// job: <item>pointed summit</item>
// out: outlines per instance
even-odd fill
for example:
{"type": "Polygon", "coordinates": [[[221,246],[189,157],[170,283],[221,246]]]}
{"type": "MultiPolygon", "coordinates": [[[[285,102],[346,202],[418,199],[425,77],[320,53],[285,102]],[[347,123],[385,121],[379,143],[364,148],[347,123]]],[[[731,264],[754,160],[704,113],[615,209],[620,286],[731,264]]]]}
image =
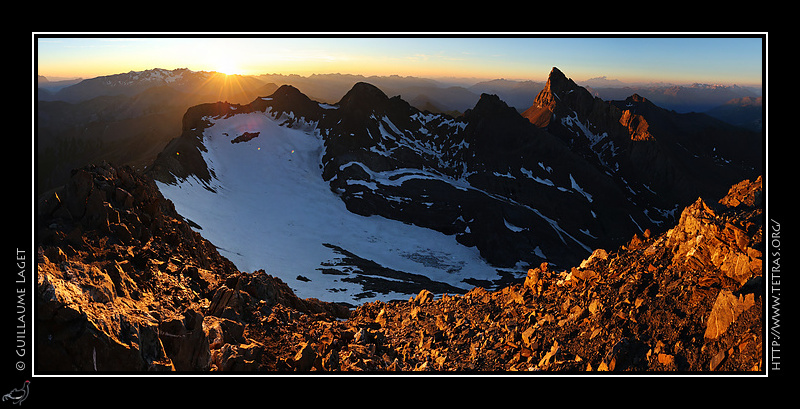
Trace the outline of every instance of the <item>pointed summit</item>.
{"type": "Polygon", "coordinates": [[[566,77],[557,67],[553,67],[549,75],[548,79],[548,83],[554,82],[557,83],[561,83],[565,81],[570,81],[571,83],[571,80],[566,77]]]}
{"type": "Polygon", "coordinates": [[[564,75],[557,67],[553,67],[551,71],[547,82],[543,90],[537,95],[532,106],[521,114],[537,127],[547,127],[554,114],[558,113],[559,107],[565,107],[572,111],[580,112],[593,102],[593,97],[585,88],[578,86],[575,82],[564,75]]]}
{"type": "Polygon", "coordinates": [[[560,99],[567,93],[580,87],[567,77],[557,68],[554,66],[549,75],[548,80],[544,88],[537,97],[534,103],[535,106],[552,108],[557,101],[554,98],[560,99]]]}
{"type": "Polygon", "coordinates": [[[547,127],[553,114],[557,103],[557,95],[561,93],[572,81],[567,78],[557,67],[553,67],[550,73],[544,89],[537,95],[532,106],[521,114],[537,127],[547,127]]]}

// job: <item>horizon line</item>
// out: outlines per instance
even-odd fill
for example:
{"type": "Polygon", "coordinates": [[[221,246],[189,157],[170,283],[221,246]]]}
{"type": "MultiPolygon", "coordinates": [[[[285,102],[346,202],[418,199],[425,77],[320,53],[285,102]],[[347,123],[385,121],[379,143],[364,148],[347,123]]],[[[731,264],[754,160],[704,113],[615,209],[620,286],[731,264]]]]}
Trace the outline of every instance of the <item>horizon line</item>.
{"type": "MultiPolygon", "coordinates": [[[[56,78],[53,82],[81,80],[83,81],[106,77],[157,70],[173,71],[185,69],[194,72],[203,72],[231,76],[251,77],[274,76],[295,76],[305,78],[309,78],[313,76],[357,76],[367,78],[373,77],[382,78],[398,77],[403,78],[413,78],[435,80],[449,80],[459,82],[470,80],[475,80],[479,82],[502,80],[521,82],[531,81],[545,83],[548,79],[546,75],[544,79],[522,78],[513,78],[502,76],[493,77],[473,75],[460,76],[456,74],[450,75],[404,75],[399,73],[391,74],[371,74],[329,71],[306,74],[275,72],[265,72],[256,74],[234,73],[229,74],[209,69],[193,69],[186,67],[167,68],[156,67],[137,71],[133,69],[116,73],[90,76],[62,76],[56,75],[52,76],[36,73],[37,77],[43,77],[47,79],[56,78]]],[[[634,81],[628,81],[604,75],[583,79],[573,78],[566,76],[578,84],[594,80],[605,80],[611,82],[620,82],[620,86],[609,86],[609,88],[620,88],[633,85],[641,86],[650,85],[670,85],[674,86],[709,85],[752,87],[764,87],[764,80],[755,83],[739,82],[723,82],[691,81],[679,82],[664,80],[634,81]]]]}

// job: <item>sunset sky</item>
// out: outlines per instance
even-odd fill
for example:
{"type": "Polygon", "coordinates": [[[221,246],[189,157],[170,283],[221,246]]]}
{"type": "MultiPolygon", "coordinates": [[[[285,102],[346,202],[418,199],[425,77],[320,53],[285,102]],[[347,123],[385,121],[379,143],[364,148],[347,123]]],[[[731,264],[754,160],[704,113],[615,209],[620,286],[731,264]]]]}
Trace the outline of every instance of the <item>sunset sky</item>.
{"type": "Polygon", "coordinates": [[[495,78],[545,80],[552,67],[557,67],[577,81],[603,76],[627,82],[669,82],[678,84],[698,82],[723,84],[760,85],[764,76],[765,34],[749,33],[713,36],[676,37],[659,34],[610,36],[603,33],[554,37],[543,34],[498,35],[460,34],[443,37],[419,35],[402,37],[385,33],[350,35],[287,35],[202,34],[176,37],[131,34],[83,35],[33,33],[34,71],[49,78],[87,78],[155,68],[188,68],[192,70],[254,75],[272,73],[305,75],[331,73],[415,76],[432,78],[451,77],[490,79],[495,78]]]}

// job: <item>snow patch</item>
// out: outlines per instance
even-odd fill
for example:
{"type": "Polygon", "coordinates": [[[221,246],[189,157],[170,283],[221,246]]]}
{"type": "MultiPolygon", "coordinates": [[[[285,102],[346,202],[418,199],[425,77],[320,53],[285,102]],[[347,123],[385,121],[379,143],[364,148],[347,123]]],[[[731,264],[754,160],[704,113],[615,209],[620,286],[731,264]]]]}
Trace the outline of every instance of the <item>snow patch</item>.
{"type": "Polygon", "coordinates": [[[521,232],[527,229],[520,227],[514,225],[510,223],[505,219],[504,218],[504,223],[506,227],[507,228],[513,232],[521,232]]]}
{"type": "Polygon", "coordinates": [[[582,195],[590,202],[592,202],[592,195],[583,190],[577,183],[571,174],[569,176],[571,182],[571,186],[573,190],[577,191],[578,193],[582,195]]]}
{"type": "Polygon", "coordinates": [[[555,186],[553,182],[551,180],[534,176],[532,172],[531,171],[524,168],[519,169],[526,177],[535,181],[541,184],[543,184],[549,186],[555,186]]]}

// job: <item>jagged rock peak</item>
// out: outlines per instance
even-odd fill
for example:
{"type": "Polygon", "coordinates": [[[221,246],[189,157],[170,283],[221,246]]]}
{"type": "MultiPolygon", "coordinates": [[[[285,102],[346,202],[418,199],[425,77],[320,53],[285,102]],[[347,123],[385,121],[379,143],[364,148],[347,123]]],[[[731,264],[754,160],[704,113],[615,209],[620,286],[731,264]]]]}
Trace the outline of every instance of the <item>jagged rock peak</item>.
{"type": "MultiPolygon", "coordinates": [[[[553,67],[544,88],[540,92],[535,99],[532,106],[522,113],[530,122],[539,127],[544,127],[548,125],[552,115],[556,110],[558,104],[564,102],[563,100],[569,92],[578,90],[577,94],[584,93],[588,95],[588,99],[592,99],[587,91],[568,78],[557,68],[553,67]]],[[[583,99],[587,99],[585,95],[583,99]]]]}
{"type": "Polygon", "coordinates": [[[553,106],[556,102],[554,95],[558,96],[563,95],[564,92],[579,87],[572,80],[567,78],[558,68],[554,67],[549,75],[548,80],[544,88],[537,97],[534,104],[539,107],[547,107],[552,109],[553,106]]]}
{"type": "Polygon", "coordinates": [[[630,140],[635,141],[653,140],[654,138],[649,131],[649,124],[645,118],[638,114],[636,114],[630,110],[625,110],[620,117],[619,123],[626,128],[630,136],[630,140]]]}
{"type": "Polygon", "coordinates": [[[561,71],[554,67],[545,86],[535,99],[533,105],[521,114],[537,127],[548,127],[551,120],[555,118],[564,119],[570,117],[583,122],[589,121],[596,125],[601,122],[610,120],[601,99],[595,97],[585,88],[577,84],[571,79],[566,77],[561,71]]]}
{"type": "Polygon", "coordinates": [[[760,175],[753,180],[746,179],[732,186],[729,190],[726,196],[719,200],[719,203],[729,207],[737,207],[741,205],[744,207],[758,207],[763,206],[763,183],[762,176],[760,175]]]}

